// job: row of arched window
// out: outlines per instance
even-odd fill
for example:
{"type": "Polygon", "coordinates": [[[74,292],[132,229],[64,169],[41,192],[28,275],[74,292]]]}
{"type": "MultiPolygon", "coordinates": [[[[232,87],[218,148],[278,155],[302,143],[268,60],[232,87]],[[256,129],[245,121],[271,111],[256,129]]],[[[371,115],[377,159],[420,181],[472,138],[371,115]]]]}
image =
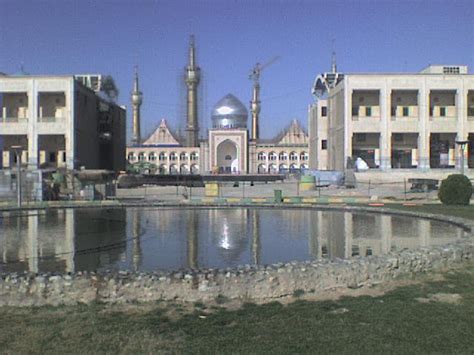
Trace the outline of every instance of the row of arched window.
{"type": "Polygon", "coordinates": [[[169,167],[165,164],[160,164],[162,165],[151,167],[153,168],[146,169],[148,170],[144,173],[159,174],[167,175],[172,174],[199,174],[199,166],[196,164],[189,166],[186,164],[176,165],[178,164],[171,164],[169,167]]]}
{"type": "Polygon", "coordinates": [[[307,161],[308,159],[308,153],[306,152],[302,152],[299,154],[293,151],[288,154],[287,152],[280,152],[278,155],[276,152],[272,152],[268,153],[268,155],[264,152],[259,152],[256,158],[260,161],[268,160],[273,161],[277,160],[284,161],[288,160],[293,161],[297,161],[298,159],[302,161],[307,161]]]}
{"type": "Polygon", "coordinates": [[[273,163],[268,165],[262,164],[258,165],[258,172],[259,174],[274,173],[283,173],[290,172],[298,170],[303,170],[308,169],[308,165],[307,164],[303,164],[299,165],[294,163],[289,165],[283,163],[278,165],[273,163]]]}
{"type": "Polygon", "coordinates": [[[190,168],[187,164],[182,164],[179,166],[175,164],[170,165],[169,168],[164,164],[163,164],[158,167],[158,171],[155,173],[164,174],[194,174],[198,174],[199,172],[199,168],[197,164],[193,164],[190,168]]]}
{"type": "Polygon", "coordinates": [[[170,161],[177,161],[179,156],[179,161],[184,161],[188,160],[188,156],[191,161],[196,161],[200,158],[197,152],[193,152],[190,154],[183,152],[178,155],[178,153],[174,152],[169,153],[169,155],[165,152],[160,152],[158,155],[155,151],[148,154],[144,152],[138,152],[138,156],[136,152],[130,152],[128,155],[128,161],[132,162],[135,161],[148,161],[152,162],[157,161],[164,161],[168,160],[168,156],[170,161]]]}

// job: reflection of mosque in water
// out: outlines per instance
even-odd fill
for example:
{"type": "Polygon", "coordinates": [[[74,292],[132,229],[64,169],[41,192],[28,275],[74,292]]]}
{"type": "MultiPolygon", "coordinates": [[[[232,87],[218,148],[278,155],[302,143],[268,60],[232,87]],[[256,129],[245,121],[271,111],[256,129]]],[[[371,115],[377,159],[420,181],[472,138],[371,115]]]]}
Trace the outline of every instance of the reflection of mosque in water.
{"type": "Polygon", "coordinates": [[[144,270],[171,270],[184,268],[223,267],[245,264],[264,264],[321,258],[349,258],[355,256],[379,255],[394,250],[447,243],[463,235],[462,230],[441,222],[393,216],[307,210],[231,209],[128,209],[89,209],[38,211],[19,217],[7,212],[0,219],[0,271],[46,271],[69,272],[84,270],[117,269],[144,270]]]}

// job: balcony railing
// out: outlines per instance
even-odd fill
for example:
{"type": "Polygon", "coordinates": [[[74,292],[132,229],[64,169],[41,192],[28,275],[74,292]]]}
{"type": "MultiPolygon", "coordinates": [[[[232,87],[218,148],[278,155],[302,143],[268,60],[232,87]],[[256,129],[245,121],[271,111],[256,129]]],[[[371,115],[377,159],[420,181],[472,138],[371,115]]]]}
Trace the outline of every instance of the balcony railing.
{"type": "Polygon", "coordinates": [[[352,108],[352,115],[354,120],[363,119],[367,118],[368,119],[380,119],[380,106],[356,106],[352,108]]]}
{"type": "Polygon", "coordinates": [[[27,117],[6,117],[2,116],[1,118],[0,116],[0,123],[21,123],[29,121],[27,117]]]}
{"type": "Polygon", "coordinates": [[[26,107],[17,107],[11,108],[7,107],[3,107],[1,108],[0,117],[0,122],[5,123],[17,123],[24,122],[28,121],[28,108],[26,107]]]}
{"type": "Polygon", "coordinates": [[[434,106],[430,107],[430,117],[435,118],[441,118],[445,117],[448,118],[452,118],[456,117],[456,106],[434,106]]]}
{"type": "Polygon", "coordinates": [[[38,118],[38,122],[47,123],[51,123],[60,122],[64,121],[65,115],[65,108],[63,107],[59,107],[55,108],[54,113],[54,115],[47,114],[43,113],[43,110],[41,106],[40,108],[38,118]]]}
{"type": "Polygon", "coordinates": [[[395,106],[391,108],[391,114],[392,120],[398,119],[401,118],[407,118],[411,119],[418,118],[419,114],[419,110],[418,106],[395,106]]]}

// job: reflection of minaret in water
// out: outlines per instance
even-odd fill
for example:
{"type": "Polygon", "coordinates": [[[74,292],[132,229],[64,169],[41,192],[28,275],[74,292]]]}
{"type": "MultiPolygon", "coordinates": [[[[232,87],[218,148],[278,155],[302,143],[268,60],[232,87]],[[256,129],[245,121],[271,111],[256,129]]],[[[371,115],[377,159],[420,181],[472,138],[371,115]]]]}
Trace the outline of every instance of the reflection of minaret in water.
{"type": "Polygon", "coordinates": [[[256,265],[260,265],[261,261],[261,257],[260,253],[261,249],[260,234],[260,227],[259,214],[257,210],[252,208],[252,243],[251,247],[253,262],[256,265]]]}
{"type": "Polygon", "coordinates": [[[187,213],[187,226],[186,224],[187,232],[187,263],[189,268],[194,269],[198,269],[198,236],[197,238],[199,220],[198,215],[199,211],[193,210],[189,210],[187,213]]]}
{"type": "Polygon", "coordinates": [[[142,261],[142,253],[140,241],[141,233],[141,218],[139,210],[137,208],[131,212],[133,213],[132,218],[132,262],[134,271],[140,270],[142,261]]]}

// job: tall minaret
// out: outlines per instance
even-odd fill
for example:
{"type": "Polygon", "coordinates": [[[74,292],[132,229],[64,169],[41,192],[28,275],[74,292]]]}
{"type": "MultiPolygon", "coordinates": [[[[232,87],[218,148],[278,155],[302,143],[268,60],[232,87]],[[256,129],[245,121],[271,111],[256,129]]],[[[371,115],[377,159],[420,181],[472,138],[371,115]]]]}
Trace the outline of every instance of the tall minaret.
{"type": "Polygon", "coordinates": [[[259,123],[260,103],[261,103],[259,99],[260,89],[259,78],[257,75],[257,77],[254,81],[252,99],[250,103],[251,105],[252,122],[252,126],[251,139],[255,140],[259,139],[259,123]]]}
{"type": "Polygon", "coordinates": [[[198,123],[197,100],[197,89],[200,79],[200,68],[196,64],[194,37],[193,35],[190,36],[189,53],[189,63],[185,70],[185,80],[187,87],[187,113],[186,136],[186,146],[191,147],[198,147],[198,136],[199,130],[198,123]]]}
{"type": "Polygon", "coordinates": [[[143,96],[141,91],[139,91],[138,69],[135,65],[134,84],[133,90],[131,93],[131,98],[133,110],[132,113],[132,145],[138,145],[141,143],[140,126],[140,107],[143,100],[143,96]]]}

